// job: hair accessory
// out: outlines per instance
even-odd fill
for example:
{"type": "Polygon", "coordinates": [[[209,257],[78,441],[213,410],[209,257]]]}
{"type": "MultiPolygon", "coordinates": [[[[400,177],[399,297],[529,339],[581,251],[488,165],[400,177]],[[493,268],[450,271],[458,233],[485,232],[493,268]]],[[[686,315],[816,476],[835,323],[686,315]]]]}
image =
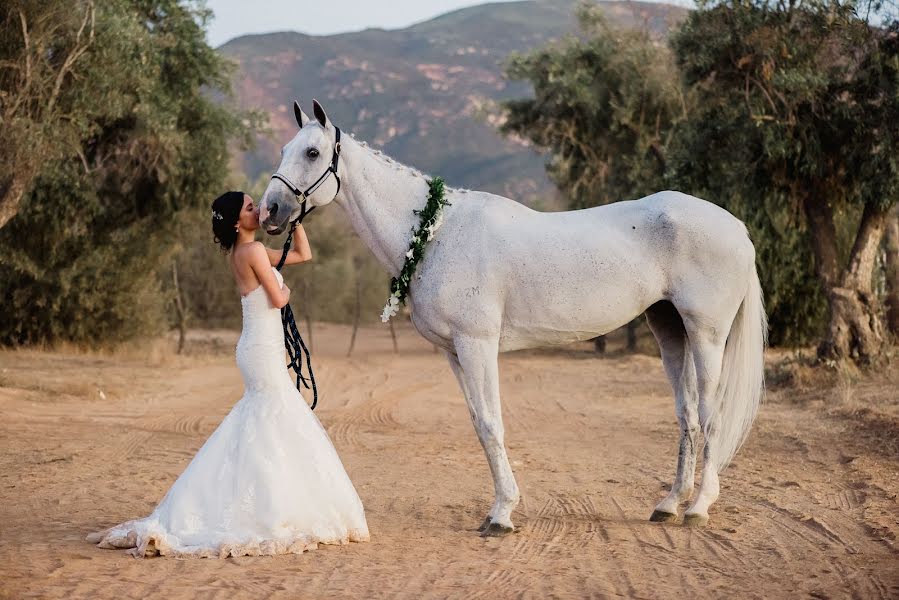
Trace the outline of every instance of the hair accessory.
{"type": "Polygon", "coordinates": [[[213,210],[212,213],[213,218],[214,218],[218,220],[223,220],[223,216],[219,213],[217,211],[213,210]]]}

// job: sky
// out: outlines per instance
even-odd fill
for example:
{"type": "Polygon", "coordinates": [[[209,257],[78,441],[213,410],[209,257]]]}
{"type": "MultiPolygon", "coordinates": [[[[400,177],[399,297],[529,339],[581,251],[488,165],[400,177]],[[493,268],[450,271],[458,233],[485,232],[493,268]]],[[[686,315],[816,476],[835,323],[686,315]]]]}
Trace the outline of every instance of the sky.
{"type": "MultiPolygon", "coordinates": [[[[402,28],[460,8],[485,3],[481,1],[461,0],[392,0],[385,2],[374,0],[262,0],[251,2],[243,0],[206,0],[206,4],[214,13],[214,17],[208,28],[207,38],[211,46],[217,47],[240,35],[278,31],[296,31],[313,35],[325,35],[361,30],[374,27],[389,29],[402,28]]],[[[670,3],[692,6],[692,0],[666,0],[670,3]]]]}
{"type": "Polygon", "coordinates": [[[484,2],[460,0],[392,0],[388,3],[374,0],[260,0],[251,3],[245,0],[207,0],[206,4],[214,13],[214,17],[208,28],[208,41],[215,48],[235,37],[246,34],[279,31],[297,31],[314,35],[324,35],[361,30],[372,27],[391,29],[402,28],[463,7],[477,5],[484,2]]]}

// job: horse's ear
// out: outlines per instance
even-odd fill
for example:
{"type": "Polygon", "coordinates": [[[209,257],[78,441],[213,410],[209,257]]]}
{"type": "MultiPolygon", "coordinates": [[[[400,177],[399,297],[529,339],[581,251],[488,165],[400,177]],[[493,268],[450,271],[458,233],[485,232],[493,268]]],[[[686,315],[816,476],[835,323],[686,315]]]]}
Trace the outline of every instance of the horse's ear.
{"type": "Polygon", "coordinates": [[[301,128],[309,121],[309,117],[304,113],[297,102],[295,100],[294,105],[294,112],[297,124],[301,128]]]}
{"type": "Polygon", "coordinates": [[[313,109],[314,115],[320,124],[325,127],[327,123],[327,116],[324,110],[317,100],[313,99],[313,109]]]}

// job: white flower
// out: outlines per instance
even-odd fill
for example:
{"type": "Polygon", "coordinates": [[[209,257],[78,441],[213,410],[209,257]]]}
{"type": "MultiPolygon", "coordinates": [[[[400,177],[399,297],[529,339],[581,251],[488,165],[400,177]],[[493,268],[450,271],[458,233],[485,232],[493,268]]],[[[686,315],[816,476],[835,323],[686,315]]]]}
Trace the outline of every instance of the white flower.
{"type": "Polygon", "coordinates": [[[381,321],[385,323],[388,322],[391,317],[396,315],[398,311],[398,299],[392,295],[391,298],[385,306],[382,312],[381,317],[381,321]],[[396,303],[391,301],[396,300],[396,303]]]}
{"type": "Polygon", "coordinates": [[[436,214],[434,218],[432,223],[427,228],[427,241],[431,241],[433,238],[435,233],[439,228],[442,224],[443,218],[443,211],[439,210],[436,214]]]}
{"type": "MultiPolygon", "coordinates": [[[[420,244],[423,239],[428,242],[432,240],[435,233],[443,223],[443,207],[439,206],[429,224],[414,234],[411,240],[411,246],[405,254],[407,262],[413,260],[415,256],[415,248],[420,244]]],[[[400,302],[400,291],[398,290],[392,293],[384,307],[381,316],[381,321],[385,323],[398,313],[400,302]]]]}

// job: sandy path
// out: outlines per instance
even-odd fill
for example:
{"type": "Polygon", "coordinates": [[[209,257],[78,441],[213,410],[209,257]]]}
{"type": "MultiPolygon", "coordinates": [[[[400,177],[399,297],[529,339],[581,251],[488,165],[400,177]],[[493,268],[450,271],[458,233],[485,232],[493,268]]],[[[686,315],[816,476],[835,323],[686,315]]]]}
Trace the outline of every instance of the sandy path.
{"type": "Polygon", "coordinates": [[[899,598],[899,458],[894,447],[863,434],[853,420],[823,415],[814,392],[797,404],[788,392],[775,393],[764,409],[749,441],[722,479],[722,495],[705,530],[646,521],[673,476],[677,434],[670,394],[657,358],[642,356],[600,360],[581,352],[508,355],[500,362],[508,447],[524,498],[515,516],[520,532],[502,539],[482,539],[474,533],[493,498],[487,467],[456,384],[443,358],[410,332],[402,331],[400,356],[388,352],[389,341],[381,328],[361,332],[353,359],[343,358],[348,336],[345,328],[326,326],[316,331],[316,362],[321,398],[318,410],[366,507],[373,542],[322,548],[306,555],[218,560],[133,559],[120,552],[99,550],[83,541],[85,533],[148,513],[239,396],[242,386],[230,351],[185,359],[153,358],[148,367],[134,355],[107,356],[29,351],[0,353],[0,597],[128,598],[154,594],[164,598],[431,597],[606,597],[899,598]]]}

